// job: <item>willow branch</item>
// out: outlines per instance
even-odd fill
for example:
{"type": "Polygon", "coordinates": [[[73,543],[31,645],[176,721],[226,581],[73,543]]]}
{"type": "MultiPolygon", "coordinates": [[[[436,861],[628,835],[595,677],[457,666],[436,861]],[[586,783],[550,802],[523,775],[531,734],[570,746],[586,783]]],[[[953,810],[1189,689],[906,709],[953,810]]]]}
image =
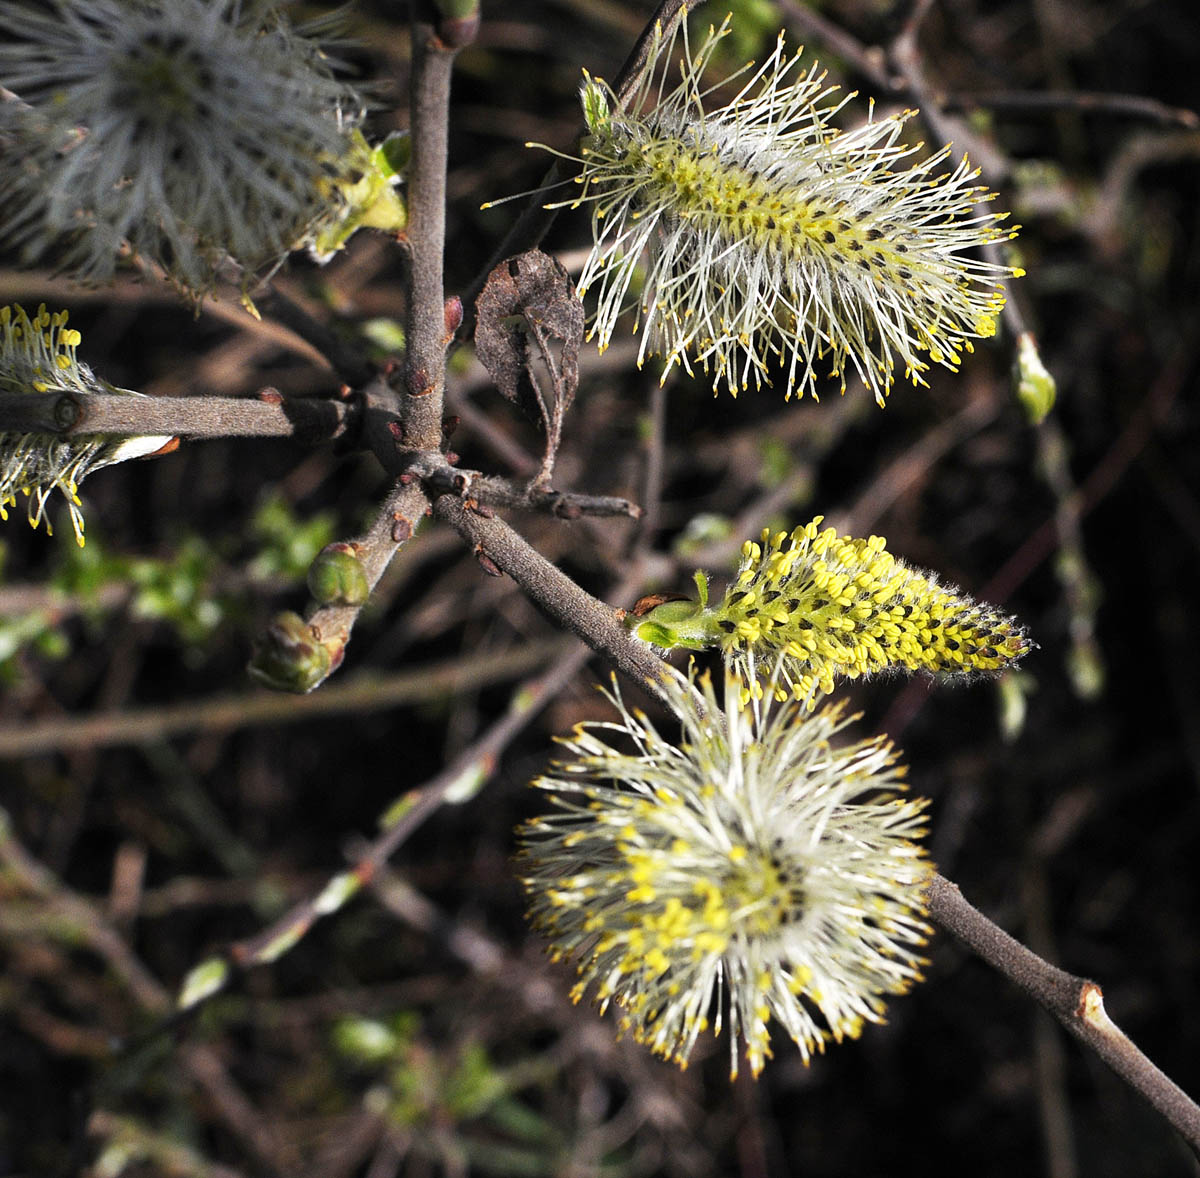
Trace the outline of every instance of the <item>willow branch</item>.
{"type": "Polygon", "coordinates": [[[514,650],[441,660],[390,674],[361,674],[304,696],[263,691],[250,694],[226,694],[202,701],[157,707],[129,708],[117,712],[13,723],[0,728],[0,760],[74,749],[87,749],[151,743],[187,733],[235,730],[257,725],[298,723],[318,717],[347,714],[362,715],[509,680],[544,664],[564,638],[546,642],[529,642],[514,650]]]}
{"type": "Polygon", "coordinates": [[[642,511],[638,505],[623,497],[596,495],[574,492],[565,492],[542,487],[531,487],[513,480],[483,476],[472,482],[472,495],[480,504],[545,513],[561,519],[577,519],[583,517],[620,517],[638,519],[642,511]]]}
{"type": "Polygon", "coordinates": [[[440,40],[433,25],[415,17],[412,26],[413,58],[411,84],[412,155],[407,188],[410,267],[406,328],[406,354],[403,372],[404,405],[403,410],[404,442],[414,449],[435,449],[441,445],[446,347],[449,339],[443,279],[450,83],[456,50],[440,40]]]}
{"type": "Polygon", "coordinates": [[[1083,114],[1116,115],[1191,129],[1200,127],[1200,114],[1191,109],[1176,107],[1146,96],[1086,91],[1043,90],[1039,91],[981,91],[948,95],[942,101],[943,110],[958,112],[967,112],[980,109],[1022,111],[1049,111],[1066,110],[1083,114]]]}
{"type": "Polygon", "coordinates": [[[548,487],[532,486],[528,482],[459,469],[446,462],[441,455],[414,455],[409,471],[421,479],[430,494],[451,493],[459,496],[477,508],[497,507],[543,513],[562,519],[578,519],[586,516],[640,518],[641,510],[638,505],[622,497],[558,491],[548,487]]]}
{"type": "Polygon", "coordinates": [[[477,514],[458,496],[448,493],[434,500],[434,516],[450,524],[473,549],[483,569],[493,575],[508,574],[540,610],[580,638],[633,681],[652,690],[662,673],[663,664],[647,645],[633,638],[622,622],[623,613],[593,597],[537,552],[502,519],[477,514]]]}
{"type": "Polygon", "coordinates": [[[930,917],[1037,1002],[1079,1040],[1089,1047],[1176,1128],[1195,1152],[1200,1153],[1200,1107],[1148,1059],[1116,1025],[1105,1011],[1101,989],[1097,984],[1052,966],[1007,934],[966,901],[956,885],[937,874],[926,891],[930,917]]]}
{"type": "Polygon", "coordinates": [[[265,437],[295,437],[311,444],[340,437],[352,430],[354,410],[352,403],[314,398],[285,398],[273,389],[263,389],[255,398],[198,397],[136,397],[49,389],[46,393],[0,393],[0,429],[4,432],[43,434],[62,437],[85,435],[128,436],[169,435],[197,438],[248,436],[265,437]]]}

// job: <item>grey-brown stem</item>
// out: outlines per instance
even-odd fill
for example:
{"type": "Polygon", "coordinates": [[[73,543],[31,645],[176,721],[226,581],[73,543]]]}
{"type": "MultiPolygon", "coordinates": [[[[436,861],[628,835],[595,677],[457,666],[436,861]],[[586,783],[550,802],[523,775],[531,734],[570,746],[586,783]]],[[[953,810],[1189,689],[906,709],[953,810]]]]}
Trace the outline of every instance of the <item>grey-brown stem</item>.
{"type": "Polygon", "coordinates": [[[272,389],[264,390],[255,398],[195,397],[150,397],[88,393],[50,389],[43,393],[0,393],[0,431],[41,434],[62,437],[88,435],[128,436],[173,435],[192,438],[248,436],[296,437],[310,443],[341,437],[352,426],[353,406],[348,402],[310,398],[284,398],[272,389]]]}
{"type": "Polygon", "coordinates": [[[431,24],[414,19],[411,94],[412,152],[408,188],[408,232],[411,268],[406,323],[406,355],[403,372],[403,393],[406,399],[403,415],[405,445],[417,450],[436,450],[441,444],[446,346],[457,322],[448,330],[443,274],[450,81],[456,52],[441,42],[431,24]]]}
{"type": "Polygon", "coordinates": [[[1170,1122],[1200,1156],[1200,1107],[1134,1045],[1106,1014],[1099,985],[1068,973],[1046,962],[993,923],[966,901],[957,885],[936,874],[926,891],[930,917],[1031,997],[1061,1023],[1074,1036],[1087,1045],[1170,1122]]]}

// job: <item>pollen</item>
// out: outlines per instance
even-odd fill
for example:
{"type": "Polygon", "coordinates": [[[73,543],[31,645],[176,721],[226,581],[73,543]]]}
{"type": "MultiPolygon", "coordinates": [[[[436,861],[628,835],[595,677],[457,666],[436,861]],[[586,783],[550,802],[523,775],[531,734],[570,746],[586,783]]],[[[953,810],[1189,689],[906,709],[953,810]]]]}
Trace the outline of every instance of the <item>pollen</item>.
{"type": "Polygon", "coordinates": [[[904,993],[919,976],[922,960],[916,952],[928,935],[922,890],[931,870],[914,838],[924,832],[923,802],[903,796],[903,768],[882,739],[832,747],[830,740],[846,723],[843,709],[834,706],[810,715],[802,707],[765,700],[742,708],[743,681],[727,674],[724,685],[724,720],[711,680],[669,673],[663,688],[683,732],[675,745],[611,694],[620,720],[594,725],[564,742],[570,759],[534,784],[552,791],[556,810],[522,828],[523,862],[534,924],[549,937],[551,957],[574,957],[580,972],[579,994],[589,987],[603,1009],[611,997],[623,1008],[619,1027],[655,1053],[685,1066],[715,1007],[715,1029],[729,1028],[731,1072],[737,1075],[740,1049],[756,1076],[770,1057],[772,1026],[795,1040],[804,1062],[847,1029],[882,1021],[886,995],[904,993]],[[588,904],[558,902],[564,879],[595,881],[588,904]],[[605,835],[633,818],[638,853],[624,851],[605,835]],[[669,809],[658,806],[663,793],[678,799],[669,809]],[[598,812],[571,798],[602,803],[598,812]]]}
{"type": "Polygon", "coordinates": [[[899,372],[916,385],[934,363],[954,369],[972,337],[993,334],[1006,283],[1019,269],[978,259],[974,247],[1012,234],[995,227],[1007,214],[979,213],[977,205],[993,196],[974,183],[977,173],[965,159],[953,165],[948,147],[924,157],[900,137],[914,110],[876,119],[873,104],[857,129],[840,130],[830,120],[854,95],[840,96],[816,63],[803,68],[781,39],[728,106],[706,111],[700,98],[713,88],[700,82],[718,44],[731,31],[728,17],[693,53],[683,24],[684,53],[679,84],[668,90],[672,41],[659,42],[657,66],[624,112],[602,82],[588,79],[582,93],[590,134],[580,155],[582,191],[567,204],[591,206],[594,244],[578,287],[599,292],[592,332],[603,349],[631,300],[642,339],[638,360],[655,354],[693,374],[697,368],[710,376],[715,392],[782,383],[785,396],[817,394],[824,379],[832,378],[844,392],[848,375],[856,373],[882,405],[899,372]],[[646,274],[640,297],[630,299],[642,263],[646,274]]]}
{"type": "Polygon", "coordinates": [[[823,516],[789,532],[763,532],[759,542],[747,542],[734,583],[720,602],[712,605],[672,601],[647,612],[639,621],[639,630],[653,631],[658,646],[720,647],[728,663],[753,679],[752,668],[775,668],[774,691],[778,698],[804,699],[813,707],[817,694],[830,694],[838,680],[901,670],[948,677],[998,673],[1012,666],[1035,645],[1014,619],[892,556],[881,536],[858,539],[821,527],[823,516]]]}

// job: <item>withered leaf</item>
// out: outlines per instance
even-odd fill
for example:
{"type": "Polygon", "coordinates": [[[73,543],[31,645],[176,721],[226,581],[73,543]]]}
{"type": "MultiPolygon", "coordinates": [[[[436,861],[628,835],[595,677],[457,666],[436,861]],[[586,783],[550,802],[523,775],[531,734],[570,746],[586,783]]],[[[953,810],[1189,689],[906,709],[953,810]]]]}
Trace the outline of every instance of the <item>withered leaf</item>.
{"type": "Polygon", "coordinates": [[[553,258],[536,249],[509,258],[493,268],[477,301],[475,339],[477,353],[501,393],[546,429],[549,450],[556,449],[563,417],[573,400],[578,383],[578,356],[584,328],[584,308],[565,269],[553,258]],[[538,357],[543,361],[551,388],[544,391],[533,364],[538,357]]]}

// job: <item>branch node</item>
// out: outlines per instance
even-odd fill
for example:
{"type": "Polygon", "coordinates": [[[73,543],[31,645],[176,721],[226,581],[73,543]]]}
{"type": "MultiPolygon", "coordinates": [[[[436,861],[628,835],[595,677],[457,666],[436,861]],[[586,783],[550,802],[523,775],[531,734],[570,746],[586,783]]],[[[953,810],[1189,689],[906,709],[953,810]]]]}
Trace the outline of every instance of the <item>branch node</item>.
{"type": "MultiPolygon", "coordinates": [[[[391,530],[391,537],[394,543],[400,544],[409,540],[413,533],[412,522],[399,512],[394,512],[393,517],[393,522],[391,530]]],[[[411,476],[401,475],[401,481],[412,481],[411,476]]]]}
{"type": "Polygon", "coordinates": [[[1075,1013],[1078,1018],[1099,1030],[1107,1033],[1112,1025],[1104,1007],[1101,987],[1095,983],[1088,981],[1081,987],[1078,1006],[1075,1013]]]}
{"type": "Polygon", "coordinates": [[[485,573],[494,577],[503,577],[503,572],[492,558],[485,553],[481,544],[476,544],[474,548],[474,554],[480,566],[485,573]]]}
{"type": "Polygon", "coordinates": [[[82,407],[76,398],[69,393],[61,395],[55,404],[53,416],[56,427],[64,432],[70,432],[79,422],[83,413],[82,407]]]}

